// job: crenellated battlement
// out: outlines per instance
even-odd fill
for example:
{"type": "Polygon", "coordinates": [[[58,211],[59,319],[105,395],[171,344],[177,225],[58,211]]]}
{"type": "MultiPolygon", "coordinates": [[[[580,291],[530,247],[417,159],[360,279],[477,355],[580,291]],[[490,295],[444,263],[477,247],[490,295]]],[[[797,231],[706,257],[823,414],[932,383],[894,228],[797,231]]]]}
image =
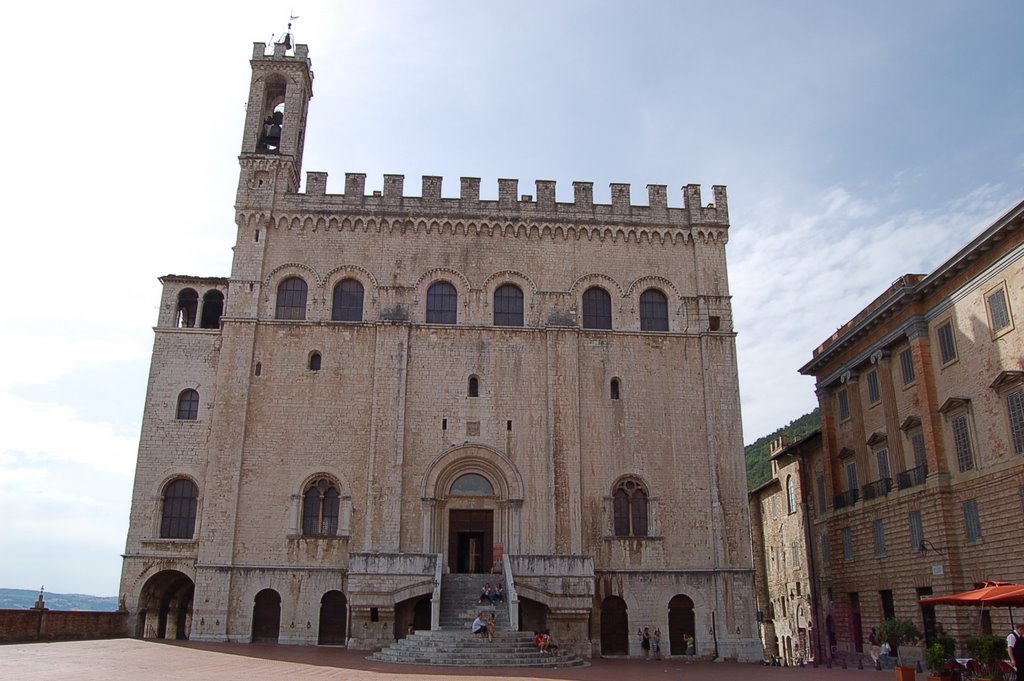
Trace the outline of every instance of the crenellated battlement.
{"type": "Polygon", "coordinates": [[[682,206],[669,207],[667,185],[647,184],[648,201],[646,205],[631,203],[629,183],[610,183],[611,204],[594,203],[592,182],[573,182],[573,202],[556,202],[556,182],[551,180],[536,180],[533,194],[520,194],[518,179],[498,179],[498,199],[481,199],[481,179],[473,177],[460,177],[460,196],[456,198],[442,198],[442,177],[423,175],[420,196],[407,195],[404,188],[405,176],[390,174],[384,176],[383,190],[366,194],[364,173],[346,173],[344,194],[326,194],[327,172],[307,172],[306,193],[293,195],[302,202],[316,201],[320,206],[302,205],[305,210],[342,209],[349,207],[372,211],[411,210],[479,215],[497,212],[536,219],[543,218],[556,221],[589,219],[609,223],[632,222],[653,222],[682,228],[703,225],[727,228],[729,222],[726,186],[713,185],[714,202],[702,206],[701,187],[697,184],[689,184],[682,188],[682,206]]]}

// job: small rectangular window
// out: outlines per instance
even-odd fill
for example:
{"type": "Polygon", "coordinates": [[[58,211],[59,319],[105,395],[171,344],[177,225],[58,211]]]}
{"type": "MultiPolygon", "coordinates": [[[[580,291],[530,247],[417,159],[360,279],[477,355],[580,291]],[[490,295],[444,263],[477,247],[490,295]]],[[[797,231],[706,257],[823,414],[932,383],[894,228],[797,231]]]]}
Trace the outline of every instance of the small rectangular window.
{"type": "Polygon", "coordinates": [[[876,452],[876,457],[879,479],[887,479],[892,477],[889,462],[889,454],[887,449],[881,449],[876,452]]]}
{"type": "Polygon", "coordinates": [[[825,513],[827,509],[826,507],[825,484],[825,478],[823,473],[818,473],[816,481],[818,496],[818,507],[819,513],[825,513]]]}
{"type": "Polygon", "coordinates": [[[506,425],[506,430],[510,432],[512,431],[512,422],[511,420],[507,420],[506,425]]]}
{"type": "Polygon", "coordinates": [[[1007,398],[1007,405],[1009,420],[1011,439],[1014,448],[1014,452],[1018,454],[1024,454],[1024,388],[1009,394],[1007,398]]]}
{"type": "Polygon", "coordinates": [[[822,559],[823,563],[827,564],[830,563],[830,548],[828,536],[826,534],[822,534],[820,538],[822,559]]]}
{"type": "Polygon", "coordinates": [[[925,438],[923,432],[919,431],[911,435],[911,445],[914,457],[914,466],[918,467],[927,466],[927,458],[925,446],[925,438]]]}
{"type": "Polygon", "coordinates": [[[843,421],[850,418],[850,414],[848,394],[847,390],[845,389],[840,390],[837,396],[838,404],[838,413],[840,421],[843,421]]]}
{"type": "Polygon", "coordinates": [[[844,560],[848,562],[853,561],[854,557],[853,549],[852,532],[850,527],[845,527],[842,534],[843,540],[843,544],[844,560]]]}
{"type": "Polygon", "coordinates": [[[947,321],[937,328],[941,362],[944,365],[953,362],[957,357],[952,321],[947,321]]]}
{"type": "Polygon", "coordinates": [[[445,418],[443,419],[442,420],[442,424],[441,426],[442,430],[447,430],[447,419],[445,418]]]}
{"type": "Polygon", "coordinates": [[[1009,327],[1011,322],[1004,288],[999,288],[985,296],[986,300],[990,319],[991,326],[993,333],[998,333],[1009,327]]]}
{"type": "Polygon", "coordinates": [[[857,471],[855,462],[851,462],[846,465],[846,472],[848,487],[849,490],[853,491],[858,489],[859,487],[857,471]]]}
{"type": "Polygon", "coordinates": [[[886,555],[884,531],[884,525],[882,520],[876,520],[873,524],[874,546],[874,555],[877,557],[882,557],[886,555]]]}
{"type": "Polygon", "coordinates": [[[867,375],[868,396],[870,404],[877,404],[880,400],[880,394],[877,370],[872,370],[867,375]]]}
{"type": "Polygon", "coordinates": [[[912,350],[909,347],[900,352],[900,360],[903,385],[909,385],[915,382],[916,378],[916,374],[913,362],[912,350]]]}
{"type": "Polygon", "coordinates": [[[973,455],[967,414],[962,414],[952,418],[952,427],[954,442],[959,472],[965,472],[974,469],[973,455]]]}
{"type": "Polygon", "coordinates": [[[964,502],[963,507],[966,535],[967,541],[979,541],[982,537],[978,508],[976,499],[964,502]]]}
{"type": "Polygon", "coordinates": [[[912,511],[908,514],[911,537],[912,550],[918,552],[922,550],[924,538],[922,518],[920,511],[912,511]]]}

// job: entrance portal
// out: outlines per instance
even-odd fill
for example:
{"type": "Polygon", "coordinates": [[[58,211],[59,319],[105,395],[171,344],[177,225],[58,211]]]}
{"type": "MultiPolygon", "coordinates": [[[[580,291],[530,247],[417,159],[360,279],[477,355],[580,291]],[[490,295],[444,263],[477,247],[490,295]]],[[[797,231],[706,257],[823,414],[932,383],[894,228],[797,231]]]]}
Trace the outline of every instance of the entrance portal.
{"type": "Polygon", "coordinates": [[[450,571],[454,573],[486,573],[491,571],[492,561],[494,522],[492,510],[451,510],[449,518],[449,539],[448,562],[450,571]]]}

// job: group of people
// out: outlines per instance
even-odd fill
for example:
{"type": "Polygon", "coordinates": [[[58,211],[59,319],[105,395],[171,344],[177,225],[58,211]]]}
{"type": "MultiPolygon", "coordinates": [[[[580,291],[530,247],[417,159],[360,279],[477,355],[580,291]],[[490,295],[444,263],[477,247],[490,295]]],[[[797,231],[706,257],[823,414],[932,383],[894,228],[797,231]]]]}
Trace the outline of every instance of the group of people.
{"type": "Polygon", "coordinates": [[[504,591],[501,582],[497,582],[492,589],[490,582],[486,582],[481,590],[481,595],[478,603],[481,604],[493,605],[499,602],[503,602],[505,599],[504,591]]]}
{"type": "Polygon", "coordinates": [[[558,646],[554,642],[548,630],[544,630],[542,631],[535,631],[534,642],[538,649],[545,654],[557,654],[558,646]]]}
{"type": "MultiPolygon", "coordinates": [[[[656,627],[652,635],[649,627],[644,627],[638,630],[641,647],[645,659],[650,659],[653,652],[653,659],[659,660],[663,659],[662,648],[662,635],[659,628],[656,627]]],[[[686,648],[686,655],[695,655],[695,642],[693,636],[688,634],[685,638],[686,648]]]]}
{"type": "Polygon", "coordinates": [[[488,613],[480,612],[472,624],[471,629],[473,634],[478,635],[482,637],[486,637],[489,642],[493,641],[496,625],[496,617],[494,612],[488,613]]]}

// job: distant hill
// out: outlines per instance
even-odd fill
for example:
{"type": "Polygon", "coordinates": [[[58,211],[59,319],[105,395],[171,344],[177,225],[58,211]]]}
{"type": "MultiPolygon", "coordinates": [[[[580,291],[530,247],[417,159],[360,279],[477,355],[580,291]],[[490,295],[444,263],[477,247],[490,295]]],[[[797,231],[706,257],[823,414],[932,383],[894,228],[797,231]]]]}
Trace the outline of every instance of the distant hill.
{"type": "MultiPolygon", "coordinates": [[[[114,596],[106,597],[78,594],[60,594],[44,592],[45,606],[51,610],[115,611],[118,607],[118,598],[114,596]]],[[[31,609],[35,604],[40,592],[33,590],[0,588],[0,609],[31,609]]]]}
{"type": "Polygon", "coordinates": [[[744,448],[746,463],[748,490],[753,490],[768,481],[771,477],[771,468],[769,458],[770,443],[780,435],[785,435],[788,442],[793,442],[821,427],[820,411],[816,407],[813,411],[793,421],[789,424],[757,440],[744,448]]]}

